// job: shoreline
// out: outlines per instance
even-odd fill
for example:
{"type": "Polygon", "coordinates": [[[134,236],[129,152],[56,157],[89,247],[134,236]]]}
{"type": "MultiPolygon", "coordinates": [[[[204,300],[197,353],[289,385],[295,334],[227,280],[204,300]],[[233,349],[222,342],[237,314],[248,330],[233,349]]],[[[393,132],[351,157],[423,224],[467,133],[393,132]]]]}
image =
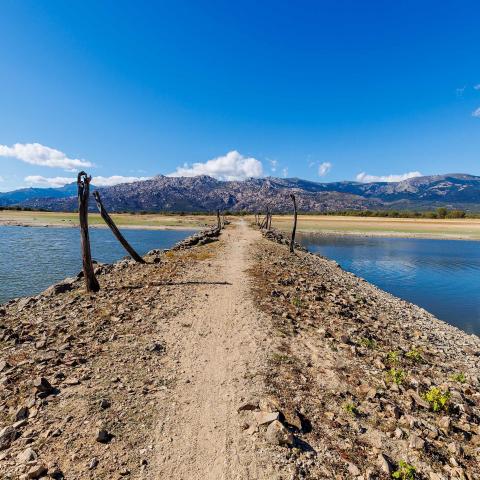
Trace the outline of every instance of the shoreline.
{"type": "MultiPolygon", "coordinates": [[[[149,225],[143,225],[139,224],[137,225],[117,225],[118,229],[135,230],[176,230],[180,231],[195,230],[201,230],[208,227],[206,226],[189,226],[149,225]]],[[[79,224],[49,223],[43,223],[45,224],[30,222],[0,221],[0,227],[17,227],[48,228],[79,228],[79,224]]],[[[88,229],[105,229],[110,228],[105,224],[91,224],[88,229]]]]}
{"type": "MultiPolygon", "coordinates": [[[[419,239],[438,240],[472,241],[479,242],[480,238],[466,234],[444,233],[440,234],[432,233],[401,232],[389,231],[373,231],[369,232],[352,230],[338,230],[326,229],[322,230],[297,227],[297,234],[312,234],[320,236],[352,236],[365,237],[419,239]]],[[[165,231],[172,230],[180,231],[195,230],[199,231],[207,227],[207,225],[194,225],[190,226],[178,225],[152,225],[134,224],[127,225],[117,224],[117,228],[128,230],[154,230],[165,231]]],[[[0,220],[0,227],[22,227],[45,228],[78,228],[79,224],[69,223],[57,223],[53,222],[49,223],[23,222],[0,220]]],[[[89,229],[104,229],[109,227],[106,224],[90,224],[89,229]]],[[[289,236],[289,231],[280,227],[278,230],[289,236]]]]}
{"type": "MultiPolygon", "coordinates": [[[[458,234],[440,234],[418,233],[386,232],[374,232],[348,231],[326,230],[321,231],[310,229],[297,229],[297,234],[312,234],[320,236],[350,236],[367,237],[390,238],[419,239],[430,240],[445,240],[468,241],[480,242],[480,238],[477,238],[470,236],[458,234]]],[[[280,230],[287,234],[289,233],[284,230],[280,230]]]]}

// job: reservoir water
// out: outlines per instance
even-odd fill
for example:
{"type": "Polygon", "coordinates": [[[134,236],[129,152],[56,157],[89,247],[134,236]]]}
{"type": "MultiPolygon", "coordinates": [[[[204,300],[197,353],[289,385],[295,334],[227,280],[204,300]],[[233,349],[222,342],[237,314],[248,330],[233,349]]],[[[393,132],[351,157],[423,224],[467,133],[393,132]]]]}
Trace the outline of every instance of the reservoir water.
{"type": "MultiPolygon", "coordinates": [[[[75,228],[48,228],[5,226],[0,226],[0,303],[15,297],[36,295],[51,285],[67,277],[76,275],[82,268],[81,260],[79,231],[75,228]]],[[[141,256],[153,248],[168,248],[192,233],[194,231],[154,230],[142,230],[126,229],[121,232],[141,256]]],[[[111,263],[128,255],[108,229],[90,229],[92,256],[95,260],[104,263],[111,263]]]]}
{"type": "Polygon", "coordinates": [[[421,306],[439,318],[470,333],[480,334],[480,242],[472,241],[419,239],[321,235],[317,234],[301,234],[297,240],[311,251],[332,259],[338,262],[342,268],[355,274],[398,297],[421,306]]]}

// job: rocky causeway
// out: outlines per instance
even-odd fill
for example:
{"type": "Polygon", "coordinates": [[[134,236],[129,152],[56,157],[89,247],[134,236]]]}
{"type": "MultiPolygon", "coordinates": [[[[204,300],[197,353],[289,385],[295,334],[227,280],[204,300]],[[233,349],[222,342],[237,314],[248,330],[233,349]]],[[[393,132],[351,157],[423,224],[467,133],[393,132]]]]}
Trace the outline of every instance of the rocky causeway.
{"type": "Polygon", "coordinates": [[[335,262],[298,248],[289,254],[288,241],[279,231],[261,231],[241,220],[220,231],[214,228],[196,234],[170,250],[148,252],[145,266],[126,259],[114,264],[95,266],[101,289],[97,294],[86,294],[81,276],[63,281],[38,296],[13,300],[0,307],[0,479],[62,478],[75,479],[341,479],[419,479],[436,480],[480,478],[480,339],[438,320],[423,309],[392,296],[339,267],[335,262]]]}

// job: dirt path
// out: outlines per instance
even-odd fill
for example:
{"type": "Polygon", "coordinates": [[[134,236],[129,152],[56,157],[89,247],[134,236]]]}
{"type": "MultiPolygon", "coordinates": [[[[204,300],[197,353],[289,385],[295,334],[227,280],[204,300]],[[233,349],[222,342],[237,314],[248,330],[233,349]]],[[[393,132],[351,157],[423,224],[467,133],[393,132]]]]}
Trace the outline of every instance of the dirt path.
{"type": "Polygon", "coordinates": [[[260,373],[265,364],[267,334],[262,329],[263,315],[253,304],[246,270],[250,265],[252,257],[249,249],[260,236],[259,232],[248,228],[244,221],[223,232],[218,254],[209,262],[202,262],[197,269],[186,274],[184,281],[215,282],[228,282],[228,285],[200,284],[184,292],[189,298],[188,308],[181,311],[178,316],[170,321],[167,329],[161,333],[170,351],[167,356],[176,362],[177,381],[167,397],[162,401],[158,435],[156,478],[174,478],[179,480],[202,479],[248,479],[271,478],[260,467],[263,462],[252,438],[243,431],[237,408],[242,400],[259,395],[261,388],[260,373]]]}

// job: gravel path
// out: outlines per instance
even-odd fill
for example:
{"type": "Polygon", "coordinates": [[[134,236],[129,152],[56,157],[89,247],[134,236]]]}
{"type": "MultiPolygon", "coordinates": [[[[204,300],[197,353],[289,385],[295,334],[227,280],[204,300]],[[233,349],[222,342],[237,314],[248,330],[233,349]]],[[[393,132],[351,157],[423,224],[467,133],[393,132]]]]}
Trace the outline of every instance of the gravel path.
{"type": "Polygon", "coordinates": [[[259,395],[261,391],[260,372],[265,363],[265,343],[268,335],[260,327],[267,324],[263,314],[253,305],[246,269],[250,267],[251,255],[249,250],[252,244],[260,238],[259,231],[250,230],[244,222],[222,234],[221,251],[209,264],[204,262],[184,276],[184,281],[211,282],[204,285],[200,283],[193,289],[185,287],[185,295],[189,295],[189,309],[184,309],[170,322],[167,330],[162,332],[162,336],[173,351],[168,355],[177,362],[178,380],[167,400],[161,407],[164,420],[159,427],[156,478],[199,479],[253,479],[264,478],[259,455],[251,438],[242,431],[241,418],[237,412],[238,405],[244,399],[259,395]],[[212,282],[228,282],[228,285],[216,285],[212,282]]]}

